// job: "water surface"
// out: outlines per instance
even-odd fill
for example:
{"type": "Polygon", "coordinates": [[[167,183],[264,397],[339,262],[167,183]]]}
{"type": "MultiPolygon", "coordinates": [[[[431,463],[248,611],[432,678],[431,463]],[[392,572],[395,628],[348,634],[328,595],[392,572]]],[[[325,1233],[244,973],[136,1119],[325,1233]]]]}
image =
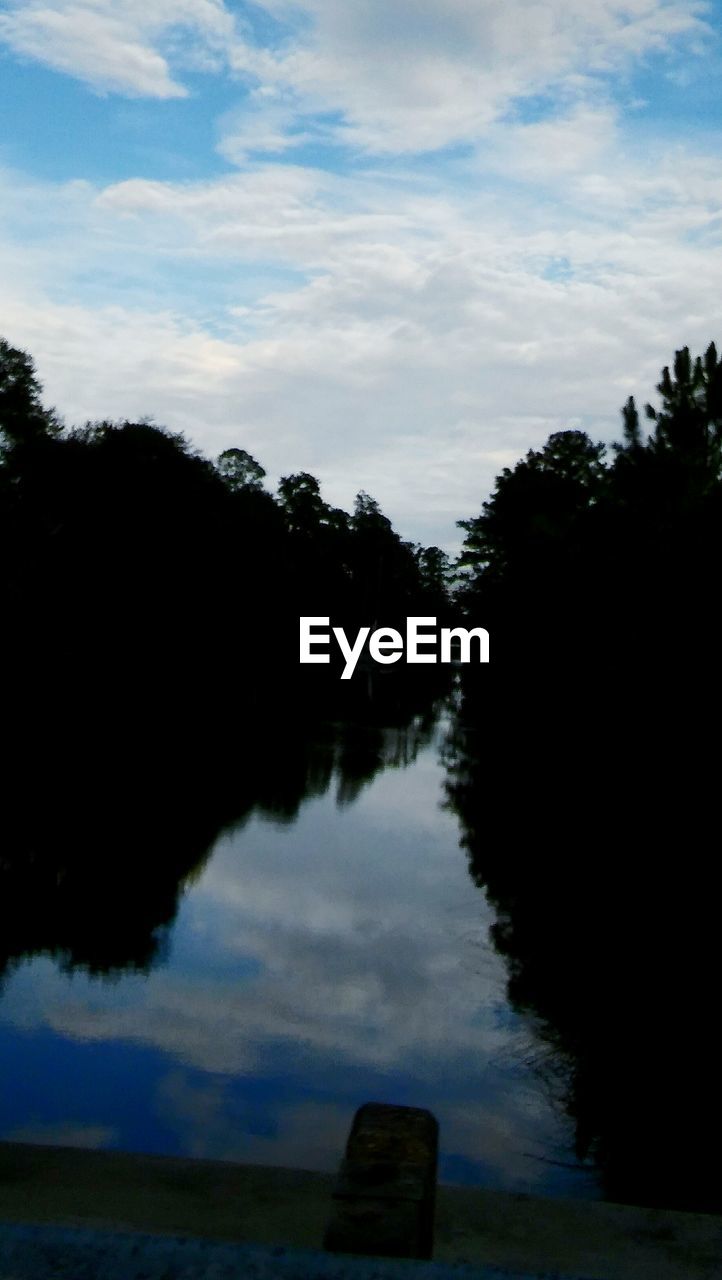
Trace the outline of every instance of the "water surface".
{"type": "Polygon", "coordinates": [[[441,1124],[440,1180],[547,1194],[598,1195],[590,1173],[573,1168],[571,1125],[553,1099],[534,1028],[508,1006],[505,968],[487,938],[493,913],[468,873],[457,820],[445,807],[439,727],[414,755],[400,730],[382,735],[380,770],[368,781],[349,784],[348,770],[338,767],[305,798],[294,820],[255,813],[219,838],[209,856],[185,882],[176,919],[165,929],[151,970],[96,977],[43,955],[21,960],[8,972],[0,998],[0,1030],[6,1082],[0,1098],[0,1136],[6,1139],[186,1155],[324,1170],[336,1169],[354,1110],[370,1099],[431,1108],[441,1124]]]}

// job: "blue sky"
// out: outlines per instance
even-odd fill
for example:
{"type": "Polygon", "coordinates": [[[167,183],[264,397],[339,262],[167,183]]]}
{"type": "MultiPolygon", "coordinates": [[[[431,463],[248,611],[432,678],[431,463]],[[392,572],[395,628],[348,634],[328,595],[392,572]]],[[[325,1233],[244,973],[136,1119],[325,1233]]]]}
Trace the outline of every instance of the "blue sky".
{"type": "Polygon", "coordinates": [[[275,481],[279,474],[308,469],[321,477],[328,500],[348,507],[361,487],[374,495],[405,536],[454,548],[456,519],[476,513],[498,470],[558,429],[577,425],[606,440],[618,434],[619,408],[630,392],[646,400],[676,347],[719,341],[722,203],[719,5],[671,0],[424,0],[266,0],[258,5],[202,0],[0,0],[0,335],[33,353],[48,396],[68,422],[147,415],[187,434],[209,456],[235,443],[252,451],[275,481]]]}

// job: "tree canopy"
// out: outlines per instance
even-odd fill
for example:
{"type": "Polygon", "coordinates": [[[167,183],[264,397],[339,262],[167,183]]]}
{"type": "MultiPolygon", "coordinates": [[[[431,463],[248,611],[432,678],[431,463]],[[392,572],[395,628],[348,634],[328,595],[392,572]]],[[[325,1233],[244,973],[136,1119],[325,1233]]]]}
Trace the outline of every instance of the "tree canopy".
{"type": "Polygon", "coordinates": [[[561,1096],[575,1127],[578,1156],[593,1156],[611,1200],[721,1211],[715,1160],[722,1134],[711,1010],[718,998],[717,915],[720,881],[714,838],[717,827],[719,755],[714,739],[722,704],[714,657],[722,640],[718,602],[722,545],[722,463],[720,449],[720,366],[714,345],[694,361],[684,347],[658,382],[659,405],[646,408],[647,433],[632,398],[623,406],[621,440],[608,451],[580,431],[561,432],[502,474],[478,517],[464,522],[464,608],[487,622],[492,636],[492,666],[463,672],[463,696],[448,757],[450,802],[460,817],[472,874],[496,907],[493,941],[507,963],[510,995],[516,1007],[534,1016],[543,1078],[561,1096]]]}

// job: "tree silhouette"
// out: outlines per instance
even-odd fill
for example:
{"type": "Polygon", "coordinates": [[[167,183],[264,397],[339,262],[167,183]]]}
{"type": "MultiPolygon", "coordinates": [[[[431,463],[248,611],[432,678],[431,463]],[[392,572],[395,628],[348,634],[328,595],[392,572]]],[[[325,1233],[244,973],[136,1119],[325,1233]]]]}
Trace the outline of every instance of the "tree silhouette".
{"type": "Polygon", "coordinates": [[[41,438],[59,434],[62,426],[53,411],[44,409],[41,402],[42,388],[35,374],[33,363],[27,353],[10,346],[6,340],[0,338],[0,431],[5,449],[29,443],[41,438]]]}
{"type": "MultiPolygon", "coordinates": [[[[128,895],[137,881],[136,850],[152,848],[133,828],[147,809],[160,861],[184,867],[223,817],[258,802],[291,816],[297,809],[309,743],[326,718],[404,725],[434,705],[439,685],[404,672],[342,685],[335,672],[298,667],[298,615],[328,612],[338,621],[369,621],[354,565],[375,579],[388,545],[410,569],[403,545],[371,498],[366,513],[384,532],[379,549],[345,512],[324,502],[317,479],[304,471],[282,479],[277,500],[262,488],[263,468],[243,449],[226,450],[215,467],[178,434],[152,423],[105,420],[66,430],[43,404],[31,357],[4,342],[0,343],[0,532],[5,559],[0,659],[3,724],[0,739],[0,831],[5,837],[5,888],[29,925],[34,882],[38,893],[38,946],[62,953],[68,930],[51,928],[52,913],[82,913],[80,892],[58,896],[52,888],[56,871],[67,885],[92,884],[97,897],[104,845],[97,833],[110,813],[123,836],[104,843],[128,863],[128,895]],[[189,833],[188,858],[177,859],[158,834],[158,811],[178,810],[189,833]],[[279,734],[287,749],[284,784],[273,783],[279,734]],[[96,816],[89,830],[80,812],[96,816]]],[[[146,922],[171,918],[178,887],[171,877],[138,906],[138,964],[154,953],[146,922]]],[[[116,934],[105,950],[96,938],[93,963],[102,970],[123,947],[116,934]]],[[[423,585],[412,558],[410,585],[423,595],[423,585]]],[[[167,841],[184,844],[169,819],[167,841]]]]}
{"type": "Polygon", "coordinates": [[[266,474],[265,469],[245,450],[237,448],[230,448],[220,454],[216,464],[218,472],[231,491],[236,492],[249,489],[262,489],[263,480],[266,474]]]}
{"type": "Polygon", "coordinates": [[[673,379],[668,367],[664,368],[657,388],[663,403],[660,411],[647,404],[645,413],[655,424],[648,446],[657,454],[674,454],[679,462],[686,458],[696,474],[702,473],[707,483],[719,479],[722,462],[722,369],[717,354],[715,344],[711,342],[703,358],[699,356],[692,362],[688,348],[684,347],[675,354],[673,379]]]}
{"type": "Polygon", "coordinates": [[[482,514],[475,519],[458,522],[467,534],[459,566],[495,581],[508,574],[536,571],[575,530],[580,517],[601,495],[605,478],[604,445],[594,444],[583,431],[570,430],[552,434],[542,450],[531,450],[513,469],[505,468],[497,479],[492,497],[483,504],[482,514]]]}
{"type": "Polygon", "coordinates": [[[646,411],[653,430],[645,439],[633,399],[623,408],[623,438],[606,462],[601,448],[579,432],[560,433],[499,478],[494,495],[467,528],[465,606],[494,636],[494,670],[465,669],[459,724],[449,754],[449,796],[461,818],[472,873],[498,909],[493,940],[507,961],[511,1000],[534,1016],[545,1073],[559,1086],[576,1127],[577,1153],[594,1155],[609,1199],[717,1211],[722,1207],[715,1164],[722,1133],[713,1044],[718,964],[715,939],[719,876],[708,833],[716,829],[718,754],[710,733],[722,711],[713,655],[722,638],[717,600],[722,547],[719,364],[713,347],[694,363],[684,348],[660,380],[661,407],[646,411]]]}
{"type": "Polygon", "coordinates": [[[318,480],[308,472],[301,472],[281,478],[278,488],[279,498],[291,532],[306,537],[311,537],[317,534],[321,525],[327,520],[329,509],[322,499],[318,480]]]}

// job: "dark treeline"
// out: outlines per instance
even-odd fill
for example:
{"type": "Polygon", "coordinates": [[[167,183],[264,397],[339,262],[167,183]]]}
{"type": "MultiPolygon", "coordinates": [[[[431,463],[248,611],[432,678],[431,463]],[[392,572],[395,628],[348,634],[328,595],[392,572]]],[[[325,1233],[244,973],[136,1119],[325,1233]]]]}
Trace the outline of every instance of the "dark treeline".
{"type": "Polygon", "coordinates": [[[448,613],[450,568],[444,552],[403,542],[372,498],[360,491],[352,515],[323,502],[318,481],[305,471],[282,478],[276,498],[263,489],[264,470],[244,449],[226,449],[215,465],[197,454],[182,437],[151,424],[105,421],[66,431],[52,411],[44,410],[31,359],[0,340],[0,517],[8,571],[5,593],[12,624],[4,639],[11,668],[34,673],[36,690],[78,680],[78,693],[96,682],[123,707],[127,693],[141,681],[152,698],[182,695],[185,705],[229,706],[241,691],[244,707],[269,694],[262,681],[248,681],[249,670],[270,673],[290,692],[300,688],[298,664],[298,614],[326,614],[350,627],[362,620],[392,625],[414,612],[448,613]]]}
{"type": "Polygon", "coordinates": [[[648,435],[632,399],[623,409],[623,439],[608,452],[581,431],[560,432],[501,474],[479,517],[465,522],[466,609],[483,617],[492,637],[491,667],[465,670],[461,711],[448,748],[450,802],[459,813],[473,877],[497,908],[493,940],[507,961],[511,1002],[535,1017],[541,1049],[540,1066],[575,1122],[578,1156],[594,1157],[608,1199],[720,1212],[722,1197],[718,1167],[722,1135],[716,1026],[719,1001],[719,728],[720,568],[722,564],[722,368],[712,345],[701,360],[682,350],[659,384],[660,408],[647,407],[648,435]]]}
{"type": "Polygon", "coordinates": [[[323,502],[317,480],[305,472],[284,477],[275,498],[263,488],[264,469],[242,448],[229,449],[213,464],[194,451],[183,437],[148,423],[104,421],[69,430],[45,407],[31,358],[3,341],[0,345],[0,529],[4,566],[1,653],[3,678],[2,793],[0,812],[0,963],[43,950],[102,973],[129,964],[146,968],[158,951],[158,929],[174,917],[180,884],[224,827],[255,808],[290,818],[314,787],[340,776],[340,799],[350,798],[379,767],[401,761],[445,686],[445,674],[393,667],[342,683],[339,668],[298,666],[298,615],[319,613],[348,628],[399,621],[410,613],[449,615],[448,562],[441,551],[404,543],[370,496],[360,492],[351,515],[323,502]],[[338,726],[324,768],[310,742],[329,720],[338,726]],[[384,746],[383,726],[396,725],[405,745],[395,762],[384,746]],[[366,726],[356,742],[350,725],[356,721],[366,726]]]}
{"type": "Polygon", "coordinates": [[[143,732],[164,731],[173,719],[211,729],[231,711],[235,725],[275,699],[291,721],[296,702],[306,712],[327,694],[332,710],[348,692],[329,672],[298,667],[298,615],[322,613],[351,629],[361,623],[401,623],[409,613],[449,614],[449,563],[443,551],[404,543],[371,497],[361,491],[351,514],[324,503],[317,480],[305,471],[282,478],[276,498],[262,487],[263,469],[244,449],[229,449],[213,464],[196,453],[182,437],[148,423],[102,422],[67,431],[43,404],[30,357],[0,341],[0,521],[6,565],[3,655],[10,699],[24,725],[41,716],[46,748],[57,759],[65,736],[84,720],[89,733],[126,729],[142,748],[135,715],[143,707],[143,732]]]}

